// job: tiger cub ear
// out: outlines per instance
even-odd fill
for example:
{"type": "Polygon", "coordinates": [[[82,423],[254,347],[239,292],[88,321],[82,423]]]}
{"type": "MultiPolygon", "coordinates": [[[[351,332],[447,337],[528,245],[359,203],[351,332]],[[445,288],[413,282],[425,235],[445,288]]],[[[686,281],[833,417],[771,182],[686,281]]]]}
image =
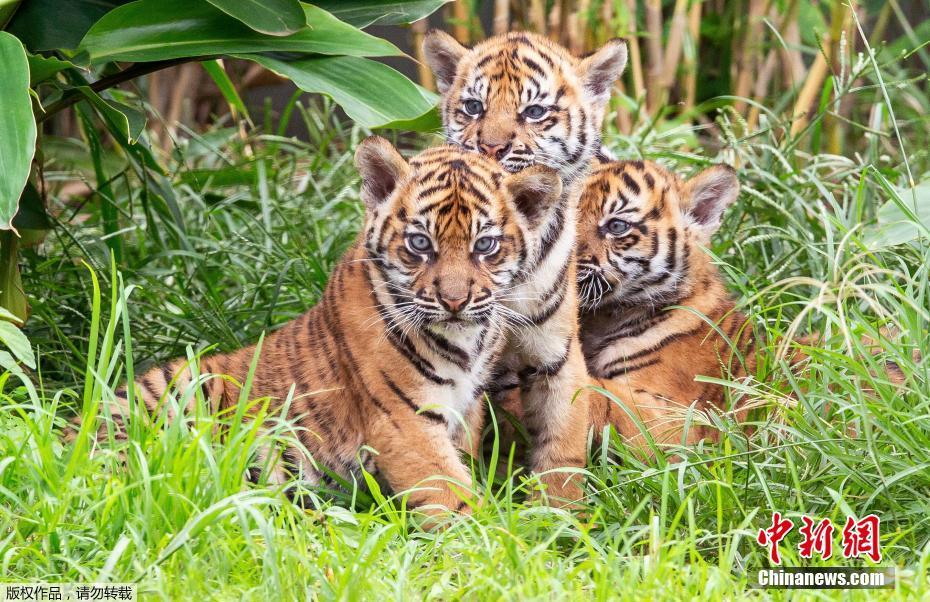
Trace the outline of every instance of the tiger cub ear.
{"type": "Polygon", "coordinates": [[[611,39],[596,51],[580,61],[578,71],[585,89],[594,97],[597,103],[606,105],[610,98],[612,87],[622,74],[627,64],[627,46],[625,41],[621,39],[611,39]]]}
{"type": "Polygon", "coordinates": [[[468,50],[450,35],[440,30],[433,29],[429,31],[425,37],[423,44],[424,55],[427,62],[436,77],[437,87],[440,93],[445,93],[451,86],[455,78],[457,67],[461,58],[468,50]]]}
{"type": "Polygon", "coordinates": [[[398,182],[406,176],[410,169],[409,165],[393,146],[385,138],[378,136],[370,136],[360,143],[355,153],[354,160],[362,180],[361,196],[368,209],[373,209],[388,198],[396,187],[398,182]]]}
{"type": "Polygon", "coordinates": [[[549,211],[558,203],[562,193],[562,182],[558,172],[550,168],[536,165],[510,175],[504,180],[504,184],[510,194],[516,208],[527,220],[532,227],[536,226],[549,211]]]}
{"type": "Polygon", "coordinates": [[[717,165],[704,170],[684,184],[681,195],[681,209],[691,228],[699,233],[703,239],[707,242],[720,225],[723,213],[737,198],[740,186],[735,170],[731,166],[717,165]]]}

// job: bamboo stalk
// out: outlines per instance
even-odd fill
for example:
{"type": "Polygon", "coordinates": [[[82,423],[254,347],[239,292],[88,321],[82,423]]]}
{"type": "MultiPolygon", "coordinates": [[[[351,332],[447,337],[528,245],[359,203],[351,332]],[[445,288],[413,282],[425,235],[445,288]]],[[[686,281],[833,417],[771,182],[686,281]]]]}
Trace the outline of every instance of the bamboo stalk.
{"type": "MultiPolygon", "coordinates": [[[[778,55],[774,49],[768,53],[757,78],[753,93],[754,99],[760,103],[764,102],[768,89],[770,83],[774,75],[777,64],[778,55]]],[[[752,105],[749,114],[747,121],[749,131],[753,131],[758,124],[761,110],[757,105],[752,105]]]]}
{"type": "Polygon", "coordinates": [[[590,0],[579,0],[576,10],[567,15],[566,32],[568,40],[568,47],[575,56],[579,56],[583,54],[585,50],[585,34],[584,19],[586,18],[590,8],[590,0]]]}
{"type": "Polygon", "coordinates": [[[152,111],[160,120],[153,122],[153,131],[157,132],[159,136],[166,135],[166,124],[160,119],[164,116],[162,78],[166,72],[156,72],[148,75],[148,101],[152,111]]]}
{"type": "Polygon", "coordinates": [[[417,69],[419,84],[432,91],[436,90],[433,74],[426,61],[423,45],[424,38],[428,28],[428,24],[427,19],[421,19],[411,24],[412,38],[412,43],[414,51],[414,57],[417,63],[417,69]]]}
{"type": "MultiPolygon", "coordinates": [[[[839,75],[834,88],[842,87],[849,70],[849,39],[855,39],[852,35],[852,10],[856,9],[855,0],[848,0],[848,6],[836,2],[831,13],[831,35],[832,43],[831,47],[832,67],[834,74],[839,75]]],[[[827,114],[825,118],[824,128],[828,151],[833,154],[840,154],[842,150],[842,144],[845,127],[844,121],[838,116],[827,114]]],[[[833,108],[838,113],[842,113],[844,107],[841,102],[833,108]]]]}
{"type": "Polygon", "coordinates": [[[667,89],[674,84],[680,63],[686,29],[688,24],[686,14],[688,7],[688,0],[676,0],[673,15],[669,27],[669,33],[665,48],[662,68],[661,85],[667,89]]]}
{"type": "MultiPolygon", "coordinates": [[[[750,0],[744,35],[739,49],[737,63],[737,76],[733,94],[741,99],[749,97],[752,89],[753,81],[757,75],[758,59],[756,49],[761,46],[762,28],[762,18],[765,13],[765,0],[750,0]]],[[[736,111],[742,114],[745,110],[747,103],[743,100],[736,100],[733,106],[736,111]]]]}
{"type": "Polygon", "coordinates": [[[700,42],[701,8],[702,3],[701,0],[693,0],[689,10],[688,21],[688,26],[689,42],[691,46],[691,52],[685,54],[685,92],[684,109],[686,113],[692,111],[696,103],[697,77],[697,64],[700,42]]]}
{"type": "Polygon", "coordinates": [[[578,12],[574,12],[568,15],[565,27],[565,35],[567,42],[565,45],[574,56],[579,56],[583,54],[584,50],[584,37],[578,12]]]}
{"type": "Polygon", "coordinates": [[[892,4],[886,2],[882,7],[876,20],[870,36],[869,45],[874,48],[878,46],[884,40],[884,36],[889,23],[892,10],[892,4]]]}
{"type": "Polygon", "coordinates": [[[663,57],[662,38],[663,26],[661,10],[661,0],[645,0],[645,11],[648,55],[648,79],[646,83],[647,101],[650,112],[654,112],[660,103],[663,57]]]}
{"type": "MultiPolygon", "coordinates": [[[[646,92],[643,69],[637,22],[636,0],[626,0],[626,6],[627,10],[626,19],[624,23],[625,35],[628,43],[630,71],[631,71],[634,85],[634,93],[637,101],[645,102],[646,92]]],[[[647,113],[649,108],[647,103],[647,113]]]]}
{"type": "Polygon", "coordinates": [[[467,0],[457,0],[451,4],[452,14],[452,35],[461,43],[466,45],[470,44],[470,32],[469,28],[470,14],[469,8],[467,0]]]}
{"type": "Polygon", "coordinates": [[[200,66],[196,64],[185,64],[179,67],[179,71],[167,103],[165,118],[168,134],[162,142],[162,147],[165,152],[169,151],[177,132],[177,126],[182,117],[185,94],[194,88],[200,72],[200,66]]]}
{"type": "Polygon", "coordinates": [[[545,35],[547,32],[544,0],[531,0],[529,10],[529,22],[533,31],[540,34],[545,35]]]}
{"type": "MultiPolygon", "coordinates": [[[[615,25],[614,20],[614,5],[613,0],[603,0],[601,7],[601,13],[600,18],[604,26],[598,29],[605,34],[601,39],[594,40],[598,45],[602,44],[614,36],[614,29],[615,25]]],[[[598,30],[597,28],[590,28],[593,30],[598,30]]]]}
{"type": "Polygon", "coordinates": [[[548,33],[548,37],[552,40],[558,43],[562,43],[561,37],[562,31],[562,5],[565,0],[554,0],[552,7],[550,9],[547,20],[548,33]]]}
{"type": "Polygon", "coordinates": [[[508,31],[510,20],[510,0],[495,0],[494,5],[493,30],[494,34],[497,35],[505,33],[508,31]]]}
{"type": "Polygon", "coordinates": [[[781,32],[787,48],[781,48],[783,72],[783,77],[788,87],[794,88],[805,78],[805,69],[803,59],[801,55],[801,37],[798,23],[799,5],[799,0],[791,0],[785,15],[781,32]]]}
{"type": "MultiPolygon", "coordinates": [[[[619,131],[624,134],[629,135],[633,132],[633,126],[631,117],[625,106],[623,106],[618,102],[616,102],[617,109],[616,116],[616,124],[619,131]]],[[[620,96],[625,95],[625,88],[623,82],[617,82],[617,89],[620,96]]]]}
{"type": "Polygon", "coordinates": [[[793,108],[792,115],[793,122],[789,133],[794,136],[806,127],[809,121],[809,110],[812,104],[822,89],[822,85],[829,69],[829,53],[832,46],[829,35],[825,33],[822,44],[823,52],[818,53],[814,62],[809,71],[793,108]]]}

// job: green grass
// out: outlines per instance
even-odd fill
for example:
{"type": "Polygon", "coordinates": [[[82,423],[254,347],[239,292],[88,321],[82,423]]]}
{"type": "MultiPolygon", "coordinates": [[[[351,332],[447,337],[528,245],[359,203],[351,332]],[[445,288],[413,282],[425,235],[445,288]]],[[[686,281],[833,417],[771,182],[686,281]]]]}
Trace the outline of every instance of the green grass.
{"type": "MultiPolygon", "coordinates": [[[[246,484],[242,474],[263,438],[287,438],[291,427],[283,421],[262,437],[241,428],[221,442],[212,416],[134,431],[121,453],[104,441],[89,454],[90,439],[64,445],[59,433],[70,413],[93,411],[128,374],[174,356],[237,348],[314,304],[334,264],[357,230],[361,216],[350,152],[364,133],[341,124],[327,103],[298,111],[312,133],[307,143],[257,131],[242,140],[235,128],[218,128],[178,145],[167,175],[140,179],[138,166],[119,154],[105,157],[111,196],[84,204],[54,199],[58,223],[42,244],[24,251],[23,280],[34,311],[26,330],[39,356],[39,371],[4,375],[0,389],[0,575],[9,580],[132,581],[163,599],[530,599],[690,599],[793,598],[811,595],[749,590],[745,568],[763,566],[766,553],[753,540],[775,509],[798,522],[801,513],[842,523],[847,514],[877,513],[882,521],[883,564],[898,566],[899,588],[877,597],[908,599],[930,597],[930,381],[927,364],[912,361],[911,350],[929,355],[930,248],[926,230],[879,233],[874,218],[906,178],[905,160],[917,181],[928,169],[928,122],[920,107],[922,81],[890,89],[894,103],[887,105],[868,63],[840,92],[882,116],[869,127],[884,134],[850,135],[846,157],[811,152],[821,119],[793,139],[773,114],[753,133],[725,110],[710,131],[665,122],[643,123],[633,137],[607,136],[621,156],[656,158],[683,174],[694,173],[716,154],[737,165],[745,188],[712,250],[750,317],[762,350],[757,375],[731,384],[732,397],[760,405],[749,426],[735,424],[728,414],[692,415],[725,431],[720,444],[661,450],[648,459],[635,456],[614,438],[591,452],[585,514],[571,513],[525,502],[533,483],[518,466],[493,472],[494,433],[486,438],[487,454],[474,463],[476,483],[486,501],[476,513],[434,533],[419,530],[400,498],[361,488],[333,495],[310,491],[305,509],[290,503],[278,487],[246,484]],[[779,355],[781,342],[814,330],[825,339],[802,369],[791,372],[779,355]],[[122,263],[112,271],[100,204],[107,203],[120,214],[122,263]],[[882,362],[895,360],[907,378],[900,389],[885,381],[882,362]],[[889,125],[889,108],[895,111],[908,147],[901,149],[889,125]],[[878,355],[861,344],[862,334],[880,339],[878,355]],[[879,335],[880,326],[894,329],[891,339],[879,335]]],[[[45,166],[49,180],[70,178],[88,169],[78,159],[45,166]]],[[[781,548],[786,565],[809,565],[796,556],[796,530],[781,548]]],[[[887,215],[930,200],[905,193],[887,215]]],[[[849,599],[873,599],[873,593],[847,592],[849,599]]],[[[882,67],[886,78],[896,77],[893,63],[882,67]]],[[[406,147],[419,147],[432,141],[408,139],[406,147]]]]}

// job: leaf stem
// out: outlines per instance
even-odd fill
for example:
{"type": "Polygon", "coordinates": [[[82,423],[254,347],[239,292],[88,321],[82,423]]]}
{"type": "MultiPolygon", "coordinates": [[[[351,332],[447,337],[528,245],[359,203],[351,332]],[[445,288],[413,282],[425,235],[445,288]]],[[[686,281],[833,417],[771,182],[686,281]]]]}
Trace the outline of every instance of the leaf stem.
{"type": "MultiPolygon", "coordinates": [[[[94,92],[99,92],[113,87],[130,80],[167,68],[193,61],[209,60],[216,57],[201,57],[185,57],[167,60],[141,63],[136,63],[112,75],[100,79],[89,86],[94,92]]],[[[68,108],[82,99],[81,93],[75,89],[68,92],[59,100],[48,106],[42,115],[37,118],[37,123],[41,124],[59,112],[68,108]]]]}

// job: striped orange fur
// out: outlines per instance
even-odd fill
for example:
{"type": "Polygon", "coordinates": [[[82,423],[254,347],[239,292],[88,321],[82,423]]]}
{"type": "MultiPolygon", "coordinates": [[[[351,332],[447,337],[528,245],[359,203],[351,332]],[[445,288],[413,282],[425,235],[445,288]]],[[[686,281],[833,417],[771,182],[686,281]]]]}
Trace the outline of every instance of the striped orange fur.
{"type": "MultiPolygon", "coordinates": [[[[579,213],[578,257],[583,349],[593,382],[612,393],[643,421],[657,442],[681,442],[686,411],[695,399],[699,410],[714,407],[720,409],[726,398],[723,386],[694,380],[699,375],[721,378],[725,374],[741,376],[754,371],[755,355],[752,330],[727,291],[719,271],[700,247],[707,246],[719,225],[723,211],[738,197],[739,183],[731,167],[713,166],[686,182],[651,161],[613,161],[596,166],[584,184],[579,213]],[[743,365],[733,347],[744,357],[743,365]]],[[[610,424],[622,434],[637,441],[640,432],[625,410],[612,401],[598,394],[592,398],[591,421],[598,432],[610,424]]],[[[712,429],[691,423],[684,443],[691,443],[716,434],[712,429]]]]}
{"type": "MultiPolygon", "coordinates": [[[[538,254],[542,236],[539,226],[560,202],[559,175],[542,167],[510,175],[492,160],[448,146],[430,149],[406,162],[385,139],[374,137],[362,142],[356,154],[366,209],[364,228],[335,270],[318,305],[265,338],[249,396],[268,397],[276,408],[294,391],[288,415],[300,425],[300,441],[311,457],[296,448],[285,449],[279,460],[259,457],[258,466],[271,464],[270,480],[283,482],[290,472],[313,484],[325,478],[315,462],[348,479],[364,465],[397,492],[414,489],[409,503],[430,512],[445,509],[467,511],[470,474],[460,458],[458,449],[471,450],[474,435],[480,432],[482,414],[481,393],[504,349],[510,311],[504,304],[515,279],[538,254]]],[[[199,366],[200,377],[193,383],[185,360],[150,369],[131,385],[150,413],[157,413],[171,381],[180,389],[199,386],[215,412],[235,406],[255,350],[252,346],[232,353],[205,357],[199,366]]],[[[126,387],[121,387],[111,412],[118,427],[129,419],[126,387]]]]}
{"type": "MultiPolygon", "coordinates": [[[[718,440],[718,430],[692,421],[685,434],[685,419],[693,403],[696,409],[732,410],[735,419],[743,422],[749,409],[745,405],[727,409],[724,385],[697,381],[695,377],[740,378],[755,372],[757,351],[752,329],[726,289],[724,279],[703,249],[719,226],[723,212],[737,197],[740,185],[731,167],[711,167],[685,182],[653,162],[617,161],[596,166],[586,181],[579,210],[578,274],[582,303],[582,342],[592,383],[611,392],[627,409],[600,395],[591,395],[591,421],[598,434],[609,424],[635,445],[645,441],[628,411],[640,419],[658,443],[694,443],[702,439],[718,440]]],[[[884,365],[884,377],[894,384],[904,384],[904,375],[894,363],[884,365]]],[[[801,349],[792,349],[786,360],[794,366],[808,357],[801,349]]],[[[804,345],[818,345],[821,337],[815,333],[797,340],[804,345]]],[[[863,344],[877,353],[881,348],[869,337],[860,338],[863,344]]],[[[918,363],[921,357],[915,352],[912,359],[918,363]]]]}
{"type": "Polygon", "coordinates": [[[541,474],[549,495],[574,501],[581,495],[580,478],[550,471],[557,467],[582,467],[585,462],[585,435],[588,429],[588,395],[583,389],[588,380],[578,335],[578,307],[574,253],[576,211],[581,182],[600,147],[600,131],[610,91],[626,64],[626,46],[615,40],[584,59],[573,57],[568,51],[540,35],[518,32],[497,36],[467,49],[443,32],[433,31],[424,42],[425,55],[435,73],[442,96],[441,109],[447,141],[496,159],[508,172],[518,172],[540,164],[558,170],[565,188],[556,211],[539,220],[544,242],[513,286],[507,306],[519,316],[519,323],[511,330],[491,395],[503,396],[509,388],[519,387],[522,420],[531,438],[530,468],[541,474]]]}

